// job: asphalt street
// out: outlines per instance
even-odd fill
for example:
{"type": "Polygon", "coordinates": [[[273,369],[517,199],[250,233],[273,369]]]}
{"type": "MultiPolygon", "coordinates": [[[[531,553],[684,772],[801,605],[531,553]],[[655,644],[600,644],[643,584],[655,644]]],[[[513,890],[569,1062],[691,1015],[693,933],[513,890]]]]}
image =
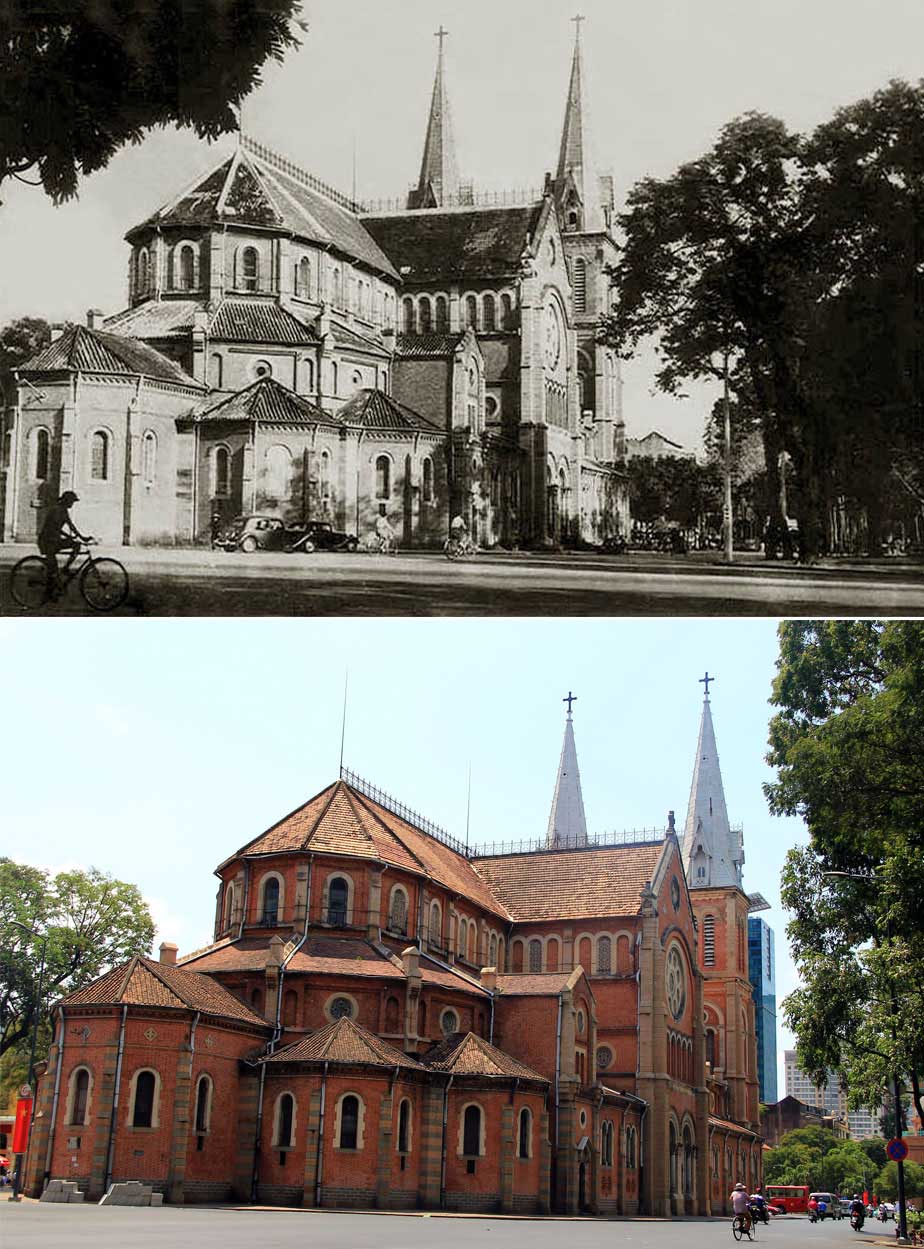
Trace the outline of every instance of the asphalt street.
{"type": "MultiPolygon", "coordinates": [[[[531,1249],[559,1249],[566,1240],[570,1249],[609,1249],[616,1244],[638,1249],[713,1249],[735,1245],[729,1219],[669,1221],[641,1220],[517,1220],[474,1216],[462,1218],[445,1217],[217,1208],[123,1208],[25,1203],[15,1207],[0,1199],[0,1244],[6,1249],[187,1249],[252,1249],[256,1245],[271,1249],[432,1249],[518,1249],[528,1243],[531,1249]]],[[[867,1223],[864,1233],[853,1233],[847,1221],[810,1225],[805,1218],[785,1217],[760,1228],[754,1244],[769,1249],[835,1249],[839,1246],[886,1244],[891,1238],[867,1223]]]]}
{"type": "MultiPolygon", "coordinates": [[[[590,554],[492,554],[450,563],[439,553],[399,554],[393,557],[364,554],[318,553],[306,556],[259,552],[250,555],[192,550],[101,549],[100,553],[116,555],[128,568],[131,589],[128,600],[115,614],[125,616],[203,615],[386,616],[398,615],[517,616],[746,615],[769,616],[861,615],[924,615],[924,570],[921,565],[882,561],[874,565],[830,561],[819,568],[805,569],[780,564],[763,565],[757,557],[739,556],[736,566],[726,567],[714,556],[601,556],[590,554]]],[[[21,546],[0,547],[0,614],[26,614],[9,596],[9,569],[25,552],[21,546]]],[[[72,583],[63,600],[41,610],[46,616],[91,615],[72,583]]]]}

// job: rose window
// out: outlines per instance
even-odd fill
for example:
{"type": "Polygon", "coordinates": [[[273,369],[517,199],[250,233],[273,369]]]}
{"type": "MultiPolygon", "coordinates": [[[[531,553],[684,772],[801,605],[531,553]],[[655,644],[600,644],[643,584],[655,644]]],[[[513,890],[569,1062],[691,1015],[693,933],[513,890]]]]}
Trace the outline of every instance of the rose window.
{"type": "Polygon", "coordinates": [[[666,970],[666,986],[668,1006],[675,1020],[679,1020],[684,1011],[686,996],[685,975],[682,959],[675,946],[668,954],[666,970]]]}

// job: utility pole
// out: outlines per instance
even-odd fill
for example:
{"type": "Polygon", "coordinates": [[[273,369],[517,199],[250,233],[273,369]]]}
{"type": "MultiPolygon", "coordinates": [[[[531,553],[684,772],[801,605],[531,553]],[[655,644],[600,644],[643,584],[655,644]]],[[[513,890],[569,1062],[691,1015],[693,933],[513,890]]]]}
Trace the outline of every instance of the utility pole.
{"type": "Polygon", "coordinates": [[[723,354],[723,404],[724,426],[724,503],[723,507],[725,548],[725,558],[727,563],[733,563],[733,525],[731,425],[728,368],[728,350],[723,354]]]}

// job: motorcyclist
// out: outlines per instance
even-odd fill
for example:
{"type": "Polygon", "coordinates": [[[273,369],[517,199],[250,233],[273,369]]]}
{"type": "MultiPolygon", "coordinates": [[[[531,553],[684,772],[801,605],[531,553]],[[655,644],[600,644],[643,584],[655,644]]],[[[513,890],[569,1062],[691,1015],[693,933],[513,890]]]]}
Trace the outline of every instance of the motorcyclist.
{"type": "Polygon", "coordinates": [[[817,1214],[819,1219],[823,1221],[827,1212],[827,1203],[823,1198],[817,1201],[817,1214]]]}
{"type": "Polygon", "coordinates": [[[762,1188],[758,1187],[755,1193],[750,1195],[750,1203],[754,1217],[766,1223],[769,1223],[770,1217],[766,1201],[762,1192],[762,1188]]]}
{"type": "Polygon", "coordinates": [[[855,1193],[850,1206],[851,1223],[859,1230],[862,1226],[866,1216],[865,1206],[859,1195],[855,1193]]]}
{"type": "Polygon", "coordinates": [[[808,1213],[810,1222],[816,1222],[818,1218],[818,1201],[813,1197],[811,1197],[808,1202],[808,1213]]]}

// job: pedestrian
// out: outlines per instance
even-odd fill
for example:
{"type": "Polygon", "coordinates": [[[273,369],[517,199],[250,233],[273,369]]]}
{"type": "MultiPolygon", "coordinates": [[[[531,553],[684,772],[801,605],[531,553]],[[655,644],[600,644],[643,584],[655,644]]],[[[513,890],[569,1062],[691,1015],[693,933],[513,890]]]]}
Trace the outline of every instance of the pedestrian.
{"type": "Polygon", "coordinates": [[[219,536],[222,528],[222,518],[219,512],[213,512],[210,522],[210,543],[211,549],[215,548],[219,536]]]}

